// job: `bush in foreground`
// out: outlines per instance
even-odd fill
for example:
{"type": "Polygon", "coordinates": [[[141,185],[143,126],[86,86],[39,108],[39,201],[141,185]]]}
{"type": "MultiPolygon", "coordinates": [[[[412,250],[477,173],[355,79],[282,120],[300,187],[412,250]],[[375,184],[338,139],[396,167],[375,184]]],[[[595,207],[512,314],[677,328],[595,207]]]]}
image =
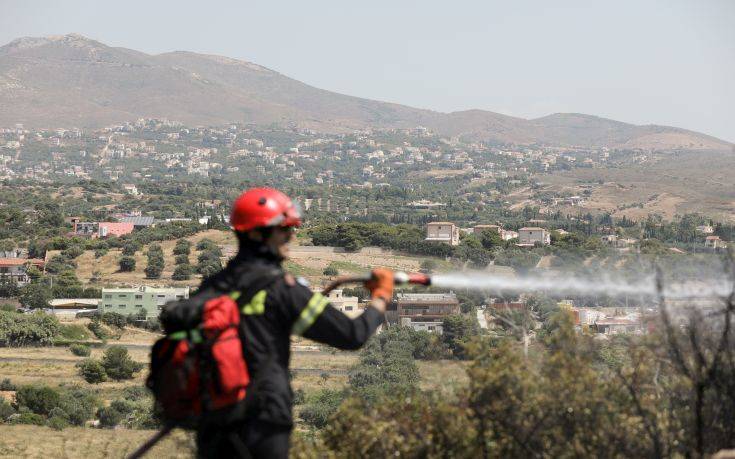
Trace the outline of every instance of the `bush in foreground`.
{"type": "Polygon", "coordinates": [[[85,381],[91,384],[95,384],[103,382],[107,380],[107,375],[104,367],[100,361],[92,359],[87,359],[78,363],[77,366],[79,374],[85,381]]]}
{"type": "Polygon", "coordinates": [[[135,373],[143,368],[143,365],[132,360],[126,348],[119,346],[110,346],[104,353],[101,363],[108,377],[115,380],[133,379],[135,373]]]}
{"type": "Polygon", "coordinates": [[[70,352],[73,354],[77,356],[84,357],[89,357],[91,354],[91,349],[89,346],[81,344],[72,344],[69,348],[70,352]]]}

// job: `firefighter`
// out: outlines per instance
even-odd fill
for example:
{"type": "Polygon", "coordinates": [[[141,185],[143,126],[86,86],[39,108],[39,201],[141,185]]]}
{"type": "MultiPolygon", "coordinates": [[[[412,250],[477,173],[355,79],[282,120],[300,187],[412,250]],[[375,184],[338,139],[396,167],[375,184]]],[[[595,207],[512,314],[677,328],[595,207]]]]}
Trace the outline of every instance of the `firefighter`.
{"type": "Polygon", "coordinates": [[[364,345],[384,320],[386,304],[392,298],[394,282],[392,271],[375,268],[371,281],[364,286],[370,291],[371,301],[361,316],[352,319],[331,306],[326,298],[310,289],[307,283],[282,270],[281,264],[289,255],[289,242],[302,219],[299,209],[285,194],[269,187],[247,190],[235,201],[230,221],[239,243],[239,251],[223,270],[203,282],[198,294],[205,298],[249,289],[253,282],[265,280],[264,287],[242,308],[241,333],[244,354],[251,380],[247,390],[247,419],[227,427],[202,425],[197,434],[198,457],[255,457],[284,458],[288,456],[290,434],[293,426],[292,413],[293,396],[289,380],[290,336],[297,335],[341,349],[354,350],[364,345]]]}

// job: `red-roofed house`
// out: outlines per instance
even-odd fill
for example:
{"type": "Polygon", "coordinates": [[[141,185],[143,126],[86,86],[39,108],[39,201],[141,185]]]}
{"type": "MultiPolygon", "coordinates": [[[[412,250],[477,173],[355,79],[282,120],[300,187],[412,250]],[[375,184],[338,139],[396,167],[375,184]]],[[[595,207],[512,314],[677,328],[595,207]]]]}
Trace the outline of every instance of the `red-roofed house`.
{"type": "Polygon", "coordinates": [[[100,222],[99,225],[98,236],[101,237],[120,236],[132,233],[134,229],[134,224],[131,222],[100,222]]]}
{"type": "Polygon", "coordinates": [[[14,282],[18,285],[26,285],[30,280],[27,274],[27,266],[32,265],[36,266],[40,269],[43,269],[44,265],[44,260],[38,259],[12,258],[0,258],[0,277],[4,280],[9,280],[14,282]]]}

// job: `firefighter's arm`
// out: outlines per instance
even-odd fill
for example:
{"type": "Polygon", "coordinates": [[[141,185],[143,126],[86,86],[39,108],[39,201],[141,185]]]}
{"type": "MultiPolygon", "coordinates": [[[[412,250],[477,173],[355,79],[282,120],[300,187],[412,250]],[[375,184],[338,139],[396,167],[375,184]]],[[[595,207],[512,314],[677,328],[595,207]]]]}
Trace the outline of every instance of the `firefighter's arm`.
{"type": "Polygon", "coordinates": [[[313,294],[306,305],[300,312],[292,328],[292,332],[310,339],[342,349],[351,350],[358,349],[371,337],[384,320],[384,314],[386,307],[386,300],[392,299],[393,281],[392,271],[384,270],[374,270],[373,279],[365,285],[371,292],[372,301],[360,316],[354,318],[350,318],[332,306],[325,297],[318,293],[313,294]]]}
{"type": "MultiPolygon", "coordinates": [[[[367,307],[361,316],[350,318],[327,302],[322,311],[314,321],[301,335],[312,340],[345,350],[355,350],[364,345],[384,321],[384,316],[382,312],[371,306],[367,307]]],[[[297,320],[295,326],[300,325],[297,320]]]]}

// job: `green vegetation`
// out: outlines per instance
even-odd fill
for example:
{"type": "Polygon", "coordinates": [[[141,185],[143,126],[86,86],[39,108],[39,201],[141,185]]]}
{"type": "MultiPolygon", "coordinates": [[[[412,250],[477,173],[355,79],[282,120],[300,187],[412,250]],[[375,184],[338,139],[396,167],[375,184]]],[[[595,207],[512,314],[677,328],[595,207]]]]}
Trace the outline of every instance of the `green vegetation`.
{"type": "Polygon", "coordinates": [[[131,256],[124,256],[119,259],[119,270],[122,272],[131,272],[135,270],[136,264],[136,259],[131,256]]]}
{"type": "Polygon", "coordinates": [[[78,344],[72,344],[69,348],[71,353],[77,356],[85,357],[89,357],[91,354],[91,349],[88,345],[78,344]]]}
{"type": "Polygon", "coordinates": [[[0,311],[0,347],[7,346],[13,347],[30,346],[47,346],[53,344],[53,338],[60,332],[60,326],[58,321],[55,317],[39,312],[32,314],[21,314],[13,312],[0,311]]]}

